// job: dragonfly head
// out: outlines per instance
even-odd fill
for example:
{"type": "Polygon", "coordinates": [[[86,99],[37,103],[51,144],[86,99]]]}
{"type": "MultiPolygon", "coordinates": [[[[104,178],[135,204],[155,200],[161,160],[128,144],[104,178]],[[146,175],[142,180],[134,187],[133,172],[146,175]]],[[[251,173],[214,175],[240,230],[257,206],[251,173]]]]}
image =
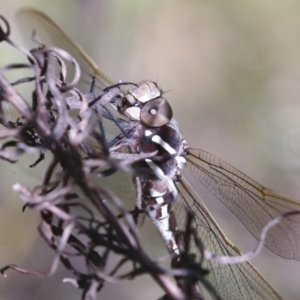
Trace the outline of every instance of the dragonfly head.
{"type": "Polygon", "coordinates": [[[168,123],[172,119],[173,115],[172,109],[170,105],[167,100],[162,97],[162,92],[157,85],[157,84],[151,81],[142,81],[142,82],[128,91],[122,101],[122,103],[119,107],[119,110],[125,115],[132,120],[142,122],[145,126],[154,127],[160,127],[168,123]]]}

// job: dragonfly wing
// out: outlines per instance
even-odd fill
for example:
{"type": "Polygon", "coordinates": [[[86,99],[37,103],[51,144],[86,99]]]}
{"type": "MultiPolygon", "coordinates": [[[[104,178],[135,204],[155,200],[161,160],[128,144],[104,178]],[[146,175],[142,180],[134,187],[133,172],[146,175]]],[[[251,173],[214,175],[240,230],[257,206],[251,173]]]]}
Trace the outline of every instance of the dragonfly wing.
{"type": "MultiPolygon", "coordinates": [[[[48,46],[53,46],[61,48],[70,53],[78,62],[82,71],[82,80],[87,87],[91,86],[92,76],[97,76],[97,87],[101,90],[115,83],[109,76],[105,74],[89,56],[68,34],[46,15],[39,11],[31,8],[23,8],[17,12],[17,18],[21,32],[28,43],[32,44],[30,39],[33,30],[37,30],[36,31],[40,40],[48,46]]],[[[82,90],[82,92],[88,92],[89,88],[87,91],[82,90]]]]}
{"type": "MultiPolygon", "coordinates": [[[[216,263],[208,260],[204,260],[204,268],[208,269],[208,279],[222,299],[230,299],[234,300],[245,299],[282,299],[277,293],[268,283],[258,271],[248,262],[232,265],[216,263]]],[[[174,209],[178,225],[178,229],[183,230],[186,224],[186,207],[195,213],[195,225],[198,236],[202,241],[205,248],[213,253],[228,256],[236,256],[241,255],[239,251],[226,237],[214,219],[211,215],[203,202],[186,180],[184,178],[177,184],[179,194],[174,209]]],[[[195,249],[195,252],[199,250],[195,249]]]]}
{"type": "MultiPolygon", "coordinates": [[[[46,15],[39,11],[31,8],[26,8],[18,11],[17,16],[18,21],[23,34],[27,36],[28,41],[26,42],[30,43],[30,37],[33,29],[35,29],[41,41],[49,46],[53,46],[61,48],[70,53],[78,62],[82,71],[83,84],[85,85],[85,90],[81,89],[82,92],[88,92],[94,74],[97,78],[97,87],[102,90],[102,89],[115,83],[115,82],[100,69],[88,55],[68,34],[46,15]]],[[[99,178],[100,184],[115,191],[116,195],[120,197],[124,202],[129,210],[133,209],[135,205],[135,199],[136,195],[132,180],[132,175],[121,172],[117,172],[111,176],[99,178]]],[[[102,119],[108,143],[113,138],[121,132],[113,121],[102,119]]],[[[111,113],[117,117],[121,116],[114,110],[110,109],[111,113]]],[[[93,147],[97,147],[96,143],[93,147]]]]}
{"type": "MultiPolygon", "coordinates": [[[[263,227],[271,220],[283,213],[295,210],[300,210],[300,203],[286,196],[282,195],[264,187],[249,177],[221,159],[205,151],[194,149],[189,149],[189,153],[186,158],[188,171],[207,188],[211,191],[213,195],[224,203],[239,219],[252,234],[258,239],[263,227]]],[[[286,218],[276,226],[269,231],[264,244],[275,253],[285,258],[295,259],[300,260],[300,215],[296,215],[286,218]]]]}

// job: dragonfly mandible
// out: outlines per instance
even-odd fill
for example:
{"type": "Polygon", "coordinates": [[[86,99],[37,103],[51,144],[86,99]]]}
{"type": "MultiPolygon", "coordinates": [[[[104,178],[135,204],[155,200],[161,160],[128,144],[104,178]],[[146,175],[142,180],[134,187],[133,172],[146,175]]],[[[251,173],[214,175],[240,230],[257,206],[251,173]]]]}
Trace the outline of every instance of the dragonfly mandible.
{"type": "MultiPolygon", "coordinates": [[[[283,213],[294,210],[300,210],[300,202],[264,187],[229,164],[214,155],[203,150],[194,149],[185,144],[184,148],[185,154],[185,162],[181,165],[202,184],[211,191],[213,195],[225,204],[254,236],[258,238],[264,226],[271,220],[283,213]]],[[[221,297],[225,299],[282,299],[278,294],[255,268],[248,262],[235,265],[223,265],[209,261],[205,261],[206,265],[210,272],[207,276],[221,297]]],[[[199,196],[185,178],[181,176],[176,185],[177,194],[171,195],[177,199],[173,209],[179,229],[185,228],[185,214],[184,207],[186,206],[196,214],[195,220],[199,236],[203,241],[204,246],[212,252],[219,254],[231,256],[241,255],[239,250],[228,240],[199,196]]],[[[82,69],[89,76],[88,85],[92,75],[97,77],[97,88],[102,89],[115,83],[91,59],[60,27],[44,14],[34,9],[22,9],[18,14],[18,18],[22,25],[29,25],[32,29],[36,29],[42,41],[66,50],[77,59],[82,69]]],[[[285,219],[270,231],[265,241],[265,246],[275,253],[285,258],[300,260],[300,215],[295,215],[285,219]]],[[[176,133],[180,132],[174,120],[170,118],[176,133]]]]}

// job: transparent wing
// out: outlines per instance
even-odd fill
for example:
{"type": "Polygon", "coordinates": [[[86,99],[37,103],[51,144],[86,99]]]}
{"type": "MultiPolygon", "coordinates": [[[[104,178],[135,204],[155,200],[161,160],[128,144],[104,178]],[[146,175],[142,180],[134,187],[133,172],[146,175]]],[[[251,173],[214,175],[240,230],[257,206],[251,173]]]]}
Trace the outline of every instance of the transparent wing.
{"type": "MultiPolygon", "coordinates": [[[[230,209],[256,238],[259,238],[262,229],[268,222],[284,212],[300,209],[300,203],[288,197],[275,192],[264,187],[249,177],[221,159],[205,151],[194,149],[189,149],[189,153],[186,158],[188,171],[230,209]]],[[[300,216],[296,215],[285,219],[269,231],[265,243],[266,246],[275,253],[285,258],[300,260],[300,216]]]]}
{"type": "Polygon", "coordinates": [[[28,43],[32,45],[31,38],[32,31],[35,29],[39,37],[42,42],[49,46],[55,46],[63,49],[70,53],[78,62],[81,68],[83,74],[82,79],[87,86],[91,86],[92,76],[97,76],[97,86],[100,90],[115,83],[109,76],[104,73],[88,55],[69,35],[47,16],[40,11],[30,8],[23,8],[17,12],[17,18],[21,32],[28,43]]]}
{"type": "MultiPolygon", "coordinates": [[[[102,89],[115,83],[109,76],[104,73],[88,55],[68,34],[46,15],[39,11],[31,8],[23,8],[17,12],[17,18],[23,35],[26,35],[26,42],[36,47],[31,40],[32,29],[35,29],[41,41],[49,46],[55,46],[63,49],[70,53],[78,62],[81,68],[83,81],[83,85],[85,86],[85,90],[80,87],[81,92],[88,92],[92,79],[93,75],[97,77],[97,87],[102,90],[102,89]]],[[[111,176],[98,179],[100,183],[113,189],[119,197],[121,197],[129,210],[134,208],[135,202],[135,190],[132,181],[131,175],[118,172],[111,176]]],[[[113,122],[103,119],[103,121],[108,141],[113,137],[115,137],[120,131],[113,122]]]]}
{"type": "MultiPolygon", "coordinates": [[[[233,265],[226,265],[204,260],[204,268],[209,269],[208,279],[222,299],[240,300],[241,299],[258,299],[262,300],[281,299],[281,298],[256,269],[249,263],[244,263],[233,265]]],[[[221,255],[232,256],[240,255],[239,251],[225,236],[211,215],[201,199],[184,178],[177,184],[179,193],[174,209],[176,216],[178,227],[181,231],[185,228],[186,222],[186,214],[185,205],[195,213],[195,220],[198,237],[201,238],[205,248],[213,253],[221,255]]],[[[195,253],[199,251],[195,248],[195,253]]]]}

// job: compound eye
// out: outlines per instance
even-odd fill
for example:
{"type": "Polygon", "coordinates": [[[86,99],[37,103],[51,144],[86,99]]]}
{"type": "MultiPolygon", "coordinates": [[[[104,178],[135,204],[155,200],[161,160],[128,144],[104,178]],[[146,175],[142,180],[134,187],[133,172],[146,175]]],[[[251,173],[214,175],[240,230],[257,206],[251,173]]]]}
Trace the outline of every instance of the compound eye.
{"type": "Polygon", "coordinates": [[[143,107],[140,114],[140,118],[143,123],[151,127],[160,127],[166,124],[172,119],[173,115],[172,109],[169,103],[163,98],[157,98],[146,103],[143,107]]]}

